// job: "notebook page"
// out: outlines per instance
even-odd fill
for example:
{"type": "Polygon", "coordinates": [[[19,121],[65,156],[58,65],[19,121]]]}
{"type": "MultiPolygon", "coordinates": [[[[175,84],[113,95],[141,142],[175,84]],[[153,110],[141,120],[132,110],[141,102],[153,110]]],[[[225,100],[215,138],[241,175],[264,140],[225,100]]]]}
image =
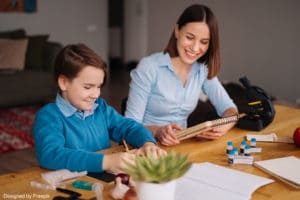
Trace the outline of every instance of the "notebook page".
{"type": "Polygon", "coordinates": [[[217,165],[210,163],[206,162],[204,163],[193,164],[191,168],[182,178],[178,180],[177,185],[176,193],[177,199],[184,199],[184,197],[188,197],[188,200],[199,199],[199,194],[201,194],[201,199],[224,199],[225,197],[229,199],[235,200],[249,199],[254,191],[258,188],[266,184],[273,182],[273,180],[242,172],[236,170],[230,169],[217,165]]]}
{"type": "Polygon", "coordinates": [[[285,181],[289,181],[296,185],[300,186],[300,175],[299,171],[300,167],[300,159],[296,157],[292,156],[288,156],[288,157],[279,158],[266,160],[261,161],[257,161],[253,164],[267,172],[285,179],[285,181]]]}

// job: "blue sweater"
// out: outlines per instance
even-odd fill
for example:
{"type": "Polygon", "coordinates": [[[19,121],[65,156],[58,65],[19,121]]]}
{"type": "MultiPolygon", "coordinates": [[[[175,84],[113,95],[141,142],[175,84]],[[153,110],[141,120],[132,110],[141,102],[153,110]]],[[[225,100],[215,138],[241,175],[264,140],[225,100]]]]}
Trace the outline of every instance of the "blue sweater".
{"type": "Polygon", "coordinates": [[[140,147],[146,142],[156,142],[152,134],[140,124],[133,120],[124,117],[117,113],[112,107],[108,106],[103,99],[99,98],[96,102],[98,105],[94,111],[94,113],[84,118],[79,117],[74,114],[67,117],[62,113],[56,103],[51,103],[42,108],[36,115],[33,131],[35,142],[35,146],[38,160],[41,166],[50,169],[68,169],[72,171],[81,171],[86,170],[90,172],[101,172],[104,154],[98,153],[96,151],[111,147],[110,143],[110,139],[118,143],[122,141],[123,138],[130,144],[136,147],[140,147]]]}

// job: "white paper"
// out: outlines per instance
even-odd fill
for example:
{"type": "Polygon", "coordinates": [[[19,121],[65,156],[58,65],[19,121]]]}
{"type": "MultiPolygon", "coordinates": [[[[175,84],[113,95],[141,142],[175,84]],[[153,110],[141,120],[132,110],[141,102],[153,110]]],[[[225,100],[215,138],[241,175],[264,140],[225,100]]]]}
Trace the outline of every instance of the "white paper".
{"type": "Polygon", "coordinates": [[[180,200],[184,199],[195,200],[203,199],[208,200],[227,200],[243,200],[250,199],[252,193],[258,188],[266,184],[273,182],[273,180],[242,172],[235,170],[229,169],[221,166],[206,162],[206,163],[193,164],[191,168],[182,178],[178,179],[176,187],[176,200],[180,200]]]}
{"type": "Polygon", "coordinates": [[[285,180],[293,182],[295,184],[300,186],[300,172],[299,174],[300,166],[300,159],[293,156],[289,156],[287,157],[279,158],[266,160],[262,161],[256,161],[255,164],[256,166],[264,169],[271,173],[272,173],[280,177],[285,179],[285,180]]]}
{"type": "Polygon", "coordinates": [[[59,170],[47,172],[41,174],[42,178],[48,182],[48,183],[52,185],[56,185],[64,181],[74,178],[80,177],[86,175],[87,175],[87,171],[77,172],[72,172],[66,169],[61,169],[63,170],[59,170]]]}
{"type": "Polygon", "coordinates": [[[252,138],[256,138],[256,141],[269,142],[273,142],[277,141],[277,135],[275,133],[271,133],[271,134],[260,135],[252,134],[247,134],[246,137],[249,142],[251,139],[252,138]]]}

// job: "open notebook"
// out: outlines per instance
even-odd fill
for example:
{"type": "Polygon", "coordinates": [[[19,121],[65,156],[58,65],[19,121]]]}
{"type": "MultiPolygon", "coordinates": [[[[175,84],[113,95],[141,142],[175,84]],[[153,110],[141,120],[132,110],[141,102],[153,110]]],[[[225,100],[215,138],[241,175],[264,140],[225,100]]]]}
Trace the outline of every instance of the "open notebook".
{"type": "Polygon", "coordinates": [[[279,158],[260,161],[258,161],[254,162],[254,166],[255,166],[272,175],[295,188],[300,189],[300,159],[296,157],[292,156],[288,156],[288,157],[279,158]]]}
{"type": "Polygon", "coordinates": [[[182,178],[178,179],[177,183],[176,188],[175,200],[180,200],[184,199],[193,200],[205,199],[214,200],[247,200],[251,198],[251,194],[257,189],[262,186],[273,182],[273,180],[262,177],[231,169],[217,165],[207,162],[203,163],[194,163],[191,168],[182,178]]]}

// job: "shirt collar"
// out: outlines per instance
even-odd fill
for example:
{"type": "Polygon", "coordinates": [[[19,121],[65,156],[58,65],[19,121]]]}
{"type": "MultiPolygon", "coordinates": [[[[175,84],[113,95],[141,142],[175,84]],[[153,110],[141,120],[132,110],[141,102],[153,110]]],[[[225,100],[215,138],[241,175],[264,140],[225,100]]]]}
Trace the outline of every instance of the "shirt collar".
{"type": "Polygon", "coordinates": [[[56,97],[56,104],[62,113],[67,117],[69,117],[75,114],[77,116],[84,119],[88,116],[93,114],[95,109],[99,106],[98,105],[97,103],[94,103],[92,112],[88,111],[85,111],[83,112],[79,110],[72,105],[68,102],[58,93],[56,97]]]}
{"type": "Polygon", "coordinates": [[[159,63],[161,67],[167,67],[172,71],[174,71],[173,66],[171,61],[171,57],[170,57],[169,53],[165,53],[161,52],[162,56],[159,56],[157,60],[157,63],[159,63]]]}
{"type": "MultiPolygon", "coordinates": [[[[158,63],[160,63],[160,66],[163,67],[168,67],[171,71],[175,71],[174,70],[169,53],[163,53],[162,51],[162,57],[161,55],[158,59],[158,63]]],[[[196,61],[192,65],[192,67],[190,75],[192,75],[200,71],[200,68],[202,64],[196,61]]]]}

